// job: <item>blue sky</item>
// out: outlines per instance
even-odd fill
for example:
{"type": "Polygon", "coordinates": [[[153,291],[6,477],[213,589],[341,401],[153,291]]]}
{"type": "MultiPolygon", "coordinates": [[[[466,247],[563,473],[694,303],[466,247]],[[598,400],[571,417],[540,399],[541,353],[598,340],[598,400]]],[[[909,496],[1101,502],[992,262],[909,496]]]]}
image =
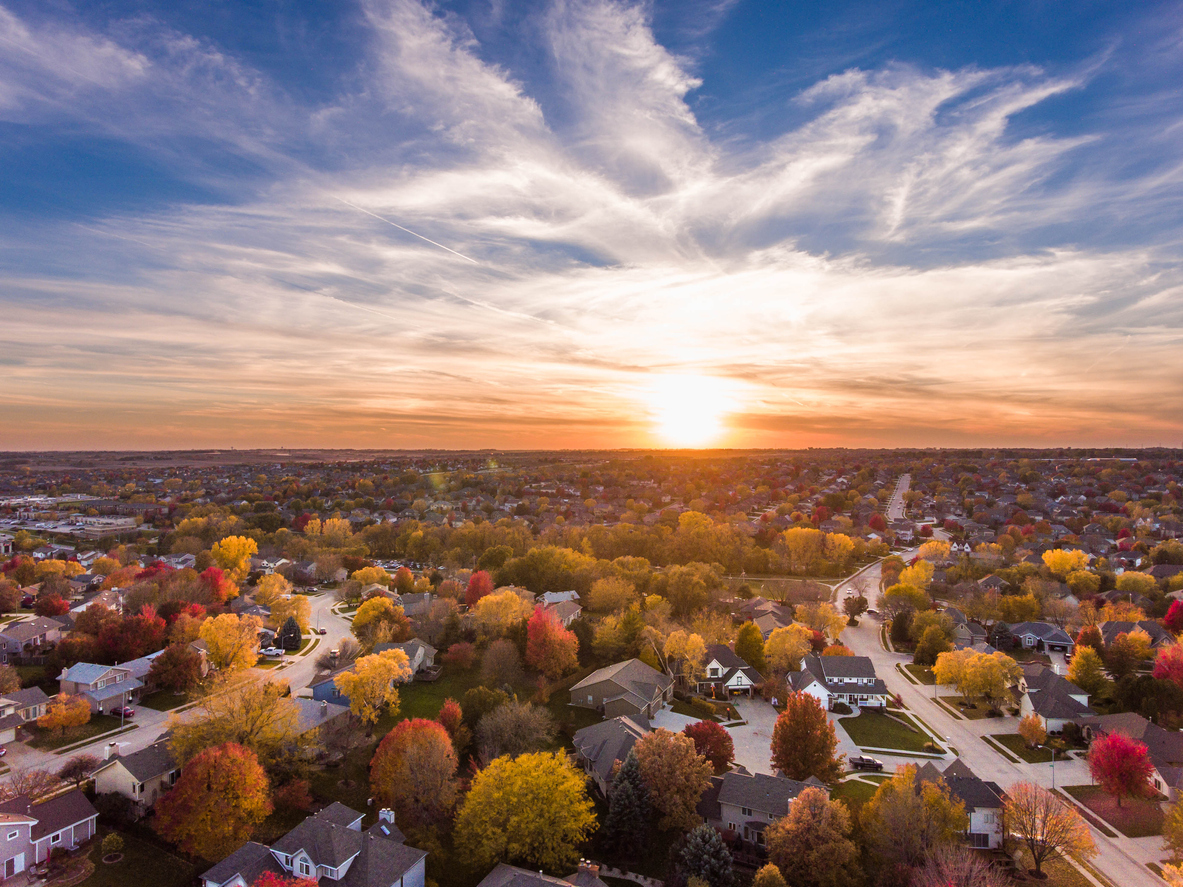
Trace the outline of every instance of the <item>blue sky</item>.
{"type": "Polygon", "coordinates": [[[1170,444],[1183,440],[1183,291],[1179,266],[1183,186],[1183,11],[1181,3],[759,3],[742,0],[493,2],[0,2],[0,362],[9,383],[0,390],[0,448],[247,446],[472,446],[1170,444]]]}

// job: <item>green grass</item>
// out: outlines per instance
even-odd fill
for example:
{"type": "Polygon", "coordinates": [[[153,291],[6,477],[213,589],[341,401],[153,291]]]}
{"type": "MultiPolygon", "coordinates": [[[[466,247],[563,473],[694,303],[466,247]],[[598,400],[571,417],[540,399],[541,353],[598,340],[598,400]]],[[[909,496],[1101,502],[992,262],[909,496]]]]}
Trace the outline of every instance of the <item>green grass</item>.
{"type": "Polygon", "coordinates": [[[1052,761],[1052,752],[1041,746],[1034,749],[1029,748],[1025,740],[1017,734],[994,734],[990,737],[1026,763],[1046,763],[1052,761]]]}
{"type": "Polygon", "coordinates": [[[830,793],[831,798],[845,801],[851,812],[856,818],[862,806],[872,798],[877,790],[877,786],[855,781],[848,780],[837,785],[830,793]]]}
{"type": "Polygon", "coordinates": [[[980,701],[973,701],[971,707],[963,708],[957,704],[965,699],[961,696],[954,695],[952,696],[943,696],[939,697],[941,701],[947,703],[950,708],[959,714],[964,718],[970,720],[975,720],[986,719],[993,707],[980,701]]]}
{"type": "Polygon", "coordinates": [[[45,686],[56,683],[47,672],[45,666],[27,665],[19,665],[15,667],[20,678],[22,687],[26,688],[34,686],[45,686]]]}
{"type": "MultiPolygon", "coordinates": [[[[98,840],[94,844],[89,857],[95,865],[94,873],[78,887],[126,887],[130,884],[149,885],[153,887],[183,887],[192,883],[203,867],[168,853],[161,848],[125,833],[121,833],[124,842],[123,857],[118,863],[104,864],[98,840]]],[[[100,835],[105,834],[107,830],[101,828],[100,835]]]]}
{"type": "Polygon", "coordinates": [[[1164,817],[1159,801],[1151,799],[1123,799],[1121,806],[1098,785],[1063,786],[1064,791],[1127,837],[1134,838],[1158,836],[1162,834],[1164,817]]]}
{"type": "Polygon", "coordinates": [[[930,667],[913,663],[904,664],[904,667],[911,675],[925,685],[934,686],[936,683],[935,677],[930,667]]]}
{"type": "Polygon", "coordinates": [[[314,797],[325,802],[337,801],[358,811],[377,816],[366,804],[370,795],[368,766],[377,743],[351,750],[340,766],[315,769],[309,777],[310,790],[314,797]]]}
{"type": "MultiPolygon", "coordinates": [[[[94,715],[88,723],[79,727],[66,730],[64,734],[57,731],[45,731],[37,728],[37,733],[27,744],[34,748],[42,750],[53,750],[77,743],[120,728],[120,718],[107,715],[94,715]]],[[[132,721],[125,722],[130,725],[132,721]]]]}
{"type": "MultiPolygon", "coordinates": [[[[915,752],[923,752],[926,744],[933,740],[919,727],[914,731],[881,713],[864,709],[859,716],[840,718],[840,724],[859,747],[891,749],[915,752]]],[[[911,723],[916,724],[906,715],[895,715],[911,723]]]]}
{"type": "Polygon", "coordinates": [[[189,695],[185,693],[178,695],[166,690],[160,690],[141,699],[139,705],[161,712],[173,710],[189,702],[189,695]]]}

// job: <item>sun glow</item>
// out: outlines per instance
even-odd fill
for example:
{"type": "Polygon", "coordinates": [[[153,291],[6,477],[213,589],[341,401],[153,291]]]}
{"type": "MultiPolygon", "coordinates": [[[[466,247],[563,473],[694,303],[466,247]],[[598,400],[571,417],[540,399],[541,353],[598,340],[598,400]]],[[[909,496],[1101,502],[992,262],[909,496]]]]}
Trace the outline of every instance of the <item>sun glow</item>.
{"type": "Polygon", "coordinates": [[[737,395],[733,387],[722,379],[695,375],[674,375],[658,377],[649,385],[645,398],[649,406],[656,434],[671,445],[682,447],[701,447],[717,442],[724,432],[724,417],[737,409],[737,395]]]}

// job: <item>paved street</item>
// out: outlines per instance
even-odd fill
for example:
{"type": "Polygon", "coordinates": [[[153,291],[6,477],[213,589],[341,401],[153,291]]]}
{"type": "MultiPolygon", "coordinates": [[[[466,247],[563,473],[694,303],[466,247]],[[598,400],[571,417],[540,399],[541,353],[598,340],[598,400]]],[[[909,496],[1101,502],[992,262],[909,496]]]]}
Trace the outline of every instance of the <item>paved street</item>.
{"type": "Polygon", "coordinates": [[[910,484],[910,474],[903,474],[898,481],[886,510],[886,516],[889,521],[901,519],[904,517],[904,494],[909,490],[910,484]]]}
{"type": "MultiPolygon", "coordinates": [[[[949,689],[913,684],[896,671],[896,664],[910,661],[910,657],[885,651],[879,641],[880,622],[864,615],[857,627],[845,629],[840,638],[857,655],[869,656],[891,692],[900,694],[905,704],[957,750],[960,756],[979,777],[996,782],[1005,789],[1019,781],[1030,781],[1050,788],[1052,784],[1052,764],[1015,764],[1004,758],[981,738],[984,734],[1016,731],[1015,719],[957,720],[932,700],[938,691],[946,695],[949,689]]],[[[1144,865],[1148,862],[1158,862],[1164,857],[1161,838],[1108,838],[1093,828],[1093,836],[1100,853],[1092,863],[1118,887],[1162,884],[1144,865]]],[[[1090,780],[1084,763],[1074,760],[1070,762],[1058,761],[1055,766],[1055,785],[1088,784],[1090,780]]],[[[876,599],[880,572],[877,564],[864,573],[874,591],[867,597],[876,599]]],[[[852,592],[848,580],[837,587],[836,598],[839,602],[852,592]]],[[[902,553],[906,560],[915,555],[914,549],[902,553]]]]}

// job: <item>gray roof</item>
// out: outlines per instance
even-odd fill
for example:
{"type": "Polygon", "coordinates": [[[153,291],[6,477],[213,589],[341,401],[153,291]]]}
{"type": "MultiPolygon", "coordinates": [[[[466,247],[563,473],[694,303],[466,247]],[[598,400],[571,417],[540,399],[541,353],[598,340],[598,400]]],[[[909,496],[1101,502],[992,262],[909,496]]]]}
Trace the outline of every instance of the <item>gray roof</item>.
{"type": "Polygon", "coordinates": [[[1100,624],[1099,629],[1106,647],[1113,642],[1122,633],[1128,633],[1137,629],[1143,630],[1150,636],[1152,645],[1157,647],[1174,642],[1173,636],[1163,628],[1161,624],[1152,620],[1142,620],[1137,622],[1109,620],[1100,624]]]}
{"type": "Polygon", "coordinates": [[[77,662],[62,673],[59,679],[89,685],[102,677],[115,666],[83,662],[77,662]]]}
{"type": "Polygon", "coordinates": [[[237,875],[241,875],[247,884],[252,884],[264,871],[280,875],[286,875],[269,849],[264,845],[254,842],[248,842],[202,875],[202,879],[220,885],[229,881],[237,875]]]}
{"type": "Polygon", "coordinates": [[[79,691],[85,696],[97,702],[104,701],[143,688],[143,683],[136,678],[130,678],[120,682],[111,684],[103,688],[92,690],[88,689],[79,691]]]}
{"type": "Polygon", "coordinates": [[[790,802],[808,787],[806,783],[786,778],[761,774],[744,775],[733,772],[723,773],[718,799],[719,803],[748,808],[779,817],[787,814],[790,802]]]}
{"type": "Polygon", "coordinates": [[[865,656],[819,656],[815,658],[819,661],[824,677],[828,680],[839,678],[875,678],[876,674],[874,666],[870,658],[865,656]]]}
{"type": "Polygon", "coordinates": [[[273,844],[271,849],[282,854],[294,855],[302,850],[306,852],[316,864],[337,868],[359,853],[362,837],[361,832],[314,815],[309,817],[273,844]]]}
{"type": "Polygon", "coordinates": [[[636,741],[650,731],[649,724],[642,719],[622,716],[583,728],[574,734],[573,743],[577,751],[592,764],[593,770],[606,781],[610,775],[614,762],[618,760],[623,761],[628,755],[636,741]]]}
{"type": "Polygon", "coordinates": [[[365,815],[339,802],[334,802],[316,814],[317,818],[330,823],[344,827],[349,827],[358,823],[365,815]]]}
{"type": "Polygon", "coordinates": [[[26,708],[47,703],[49,698],[40,687],[36,686],[4,694],[2,698],[15,702],[19,709],[26,708]]]}
{"type": "Polygon", "coordinates": [[[123,756],[117,757],[105,762],[95,770],[96,773],[113,766],[120,762],[138,782],[145,782],[165,774],[176,768],[176,761],[169,747],[169,740],[162,739],[136,752],[123,756]]]}
{"type": "Polygon", "coordinates": [[[479,883],[478,887],[569,887],[569,882],[552,876],[506,864],[501,862],[479,883]]]}
{"type": "Polygon", "coordinates": [[[321,883],[338,884],[342,887],[388,887],[399,881],[410,869],[427,856],[427,852],[409,847],[397,840],[381,837],[373,828],[360,837],[358,855],[343,878],[336,882],[322,878],[321,883]]]}
{"type": "Polygon", "coordinates": [[[31,830],[32,839],[37,840],[45,836],[98,816],[97,812],[85,795],[78,788],[33,805],[27,796],[20,796],[0,804],[0,812],[29,816],[37,819],[37,823],[31,830]]]}
{"type": "Polygon", "coordinates": [[[1020,637],[1030,635],[1049,643],[1073,645],[1075,641],[1062,629],[1047,622],[1024,622],[1008,626],[1008,632],[1015,637],[1020,637]]]}
{"type": "Polygon", "coordinates": [[[62,626],[61,622],[47,617],[38,617],[29,621],[12,622],[0,629],[0,634],[18,641],[24,642],[54,630],[60,630],[62,626]]]}
{"type": "Polygon", "coordinates": [[[301,734],[318,727],[348,713],[348,706],[326,701],[322,702],[306,697],[291,697],[297,707],[297,730],[301,734]]]}
{"type": "Polygon", "coordinates": [[[953,797],[962,801],[968,813],[975,809],[989,810],[1003,808],[1005,794],[996,783],[983,780],[976,776],[969,767],[958,758],[953,761],[945,770],[942,775],[953,797]]]}
{"type": "Polygon", "coordinates": [[[630,693],[640,696],[645,704],[652,701],[673,683],[673,679],[648,665],[638,659],[632,659],[599,669],[572,687],[572,691],[577,690],[603,682],[610,682],[621,688],[623,694],[630,693]]]}

